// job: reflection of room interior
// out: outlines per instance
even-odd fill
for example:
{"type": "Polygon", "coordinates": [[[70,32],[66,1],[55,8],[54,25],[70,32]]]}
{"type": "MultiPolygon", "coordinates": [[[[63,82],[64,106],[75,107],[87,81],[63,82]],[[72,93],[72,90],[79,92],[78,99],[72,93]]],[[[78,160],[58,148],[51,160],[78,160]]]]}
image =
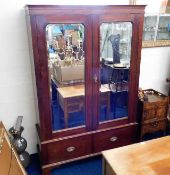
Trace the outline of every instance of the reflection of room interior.
{"type": "MultiPolygon", "coordinates": [[[[48,25],[47,30],[47,36],[48,40],[47,42],[47,46],[49,53],[49,62],[50,74],[52,86],[51,90],[52,94],[53,123],[54,130],[79,126],[84,125],[85,121],[84,110],[85,106],[84,89],[84,67],[85,61],[83,47],[83,43],[84,29],[81,24],[76,25],[74,24],[61,24],[59,25],[48,25]]],[[[120,24],[118,23],[110,25],[102,26],[101,31],[105,38],[101,38],[103,42],[103,48],[108,48],[102,51],[102,56],[106,55],[111,54],[113,58],[112,60],[108,62],[106,57],[101,59],[101,68],[100,79],[101,83],[100,108],[99,118],[100,122],[120,118],[127,116],[128,100],[128,84],[129,56],[129,52],[127,52],[129,45],[128,36],[132,35],[126,31],[130,31],[130,24],[126,23],[120,24]],[[115,35],[109,32],[112,27],[112,31],[116,29],[117,35],[115,35]],[[107,92],[103,93],[103,87],[107,92]],[[121,30],[121,33],[118,31],[121,30]],[[104,51],[107,50],[107,53],[104,51]]]]}
{"type": "Polygon", "coordinates": [[[81,125],[84,125],[85,121],[84,112],[83,113],[84,104],[83,89],[81,94],[77,97],[77,88],[71,91],[71,88],[78,87],[78,85],[83,87],[84,81],[84,52],[83,48],[84,26],[80,24],[58,24],[54,25],[48,25],[47,30],[47,46],[49,54],[49,60],[50,76],[52,88],[52,97],[53,121],[54,129],[56,130],[69,127],[73,127],[81,125]],[[71,93],[71,96],[68,98],[64,93],[71,93]],[[79,99],[79,101],[76,102],[76,99],[79,99]],[[67,89],[64,91],[65,87],[67,89]]]}
{"type": "Polygon", "coordinates": [[[101,80],[101,83],[108,84],[111,91],[111,109],[113,118],[119,118],[127,116],[128,100],[129,73],[130,59],[131,49],[130,51],[131,39],[131,34],[132,36],[131,29],[131,23],[126,22],[122,23],[103,23],[100,28],[101,34],[101,45],[100,49],[101,59],[101,72],[100,76],[101,80]]]}
{"type": "Polygon", "coordinates": [[[49,67],[53,70],[53,74],[52,76],[59,84],[68,83],[73,83],[79,81],[83,81],[84,77],[84,61],[83,40],[83,36],[82,34],[84,29],[83,25],[69,24],[65,25],[63,24],[57,25],[58,24],[54,25],[48,25],[47,28],[47,46],[49,57],[49,67]]]}
{"type": "MultiPolygon", "coordinates": [[[[71,113],[80,111],[84,110],[84,106],[85,100],[84,95],[84,85],[73,85],[75,86],[60,87],[57,89],[58,93],[58,97],[59,103],[64,112],[64,116],[65,126],[67,129],[68,125],[68,114],[71,113]]],[[[107,111],[106,117],[107,115],[108,117],[110,105],[110,92],[108,88],[106,86],[102,85],[100,89],[100,94],[101,92],[100,98],[100,102],[101,104],[106,105],[107,111]]]]}

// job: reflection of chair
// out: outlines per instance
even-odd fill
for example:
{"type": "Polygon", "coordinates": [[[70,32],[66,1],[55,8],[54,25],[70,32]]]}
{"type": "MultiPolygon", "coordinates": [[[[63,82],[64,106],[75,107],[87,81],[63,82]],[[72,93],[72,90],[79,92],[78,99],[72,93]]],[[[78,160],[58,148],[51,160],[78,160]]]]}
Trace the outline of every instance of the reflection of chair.
{"type": "Polygon", "coordinates": [[[118,68],[112,67],[112,71],[109,84],[110,89],[112,93],[113,99],[112,97],[113,109],[113,116],[117,118],[116,110],[118,107],[121,108],[127,107],[128,103],[128,82],[129,68],[118,68]]]}
{"type": "Polygon", "coordinates": [[[110,79],[109,86],[110,84],[110,90],[111,88],[112,92],[116,92],[127,91],[128,89],[128,81],[129,69],[127,68],[114,68],[113,66],[112,73],[110,79]]]}

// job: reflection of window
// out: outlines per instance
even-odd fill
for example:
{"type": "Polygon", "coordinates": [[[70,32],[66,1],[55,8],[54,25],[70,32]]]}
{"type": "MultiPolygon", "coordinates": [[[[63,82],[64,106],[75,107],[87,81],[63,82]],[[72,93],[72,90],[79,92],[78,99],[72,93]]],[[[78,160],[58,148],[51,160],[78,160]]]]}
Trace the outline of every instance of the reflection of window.
{"type": "Polygon", "coordinates": [[[52,30],[52,35],[54,36],[58,36],[62,35],[62,33],[60,27],[55,25],[52,30]]]}

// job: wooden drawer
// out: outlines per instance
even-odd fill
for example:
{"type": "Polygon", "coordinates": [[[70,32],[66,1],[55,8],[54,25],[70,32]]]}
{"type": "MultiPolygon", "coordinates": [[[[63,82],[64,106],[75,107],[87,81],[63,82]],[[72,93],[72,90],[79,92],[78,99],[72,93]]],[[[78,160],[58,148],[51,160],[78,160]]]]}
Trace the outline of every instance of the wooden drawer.
{"type": "Polygon", "coordinates": [[[142,127],[142,133],[140,134],[144,135],[146,133],[152,133],[157,131],[162,130],[164,131],[166,128],[166,119],[162,119],[164,120],[154,120],[147,123],[144,123],[142,127]]]}
{"type": "Polygon", "coordinates": [[[145,110],[146,109],[155,108],[155,106],[166,106],[168,101],[167,102],[167,98],[165,98],[165,99],[161,101],[151,102],[145,102],[144,105],[145,110]]]}
{"type": "Polygon", "coordinates": [[[100,132],[95,134],[93,139],[94,145],[94,152],[99,152],[103,150],[114,148],[130,144],[134,142],[135,135],[136,131],[136,126],[127,126],[129,127],[125,127],[117,129],[113,129],[105,131],[100,132]]]}
{"type": "Polygon", "coordinates": [[[144,107],[143,117],[143,121],[150,120],[150,119],[159,118],[159,119],[161,118],[165,118],[167,113],[167,103],[163,102],[161,103],[159,104],[161,105],[156,104],[154,105],[152,104],[148,105],[145,109],[144,107]]]}
{"type": "Polygon", "coordinates": [[[148,108],[144,109],[143,115],[143,119],[144,121],[147,120],[152,119],[156,117],[156,111],[154,106],[150,107],[146,107],[148,108]]]}
{"type": "Polygon", "coordinates": [[[84,136],[73,138],[66,139],[59,141],[54,142],[47,144],[47,151],[48,159],[48,163],[51,163],[58,162],[71,159],[82,156],[93,153],[92,152],[91,147],[92,147],[91,142],[91,135],[88,135],[84,136]]]}
{"type": "Polygon", "coordinates": [[[166,118],[167,114],[167,112],[168,106],[166,105],[167,106],[161,105],[163,106],[157,106],[156,111],[156,117],[159,118],[166,118]]]}

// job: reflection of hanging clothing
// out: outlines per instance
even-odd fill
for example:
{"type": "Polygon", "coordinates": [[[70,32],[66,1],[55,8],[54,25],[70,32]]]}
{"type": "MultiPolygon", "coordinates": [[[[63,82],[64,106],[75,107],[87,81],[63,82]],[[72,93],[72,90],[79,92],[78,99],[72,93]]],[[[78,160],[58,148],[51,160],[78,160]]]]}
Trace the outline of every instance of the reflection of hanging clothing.
{"type": "Polygon", "coordinates": [[[120,63],[120,59],[119,48],[120,38],[120,34],[116,34],[118,35],[110,35],[108,38],[108,39],[111,43],[112,44],[113,56],[113,64],[120,63]]]}

